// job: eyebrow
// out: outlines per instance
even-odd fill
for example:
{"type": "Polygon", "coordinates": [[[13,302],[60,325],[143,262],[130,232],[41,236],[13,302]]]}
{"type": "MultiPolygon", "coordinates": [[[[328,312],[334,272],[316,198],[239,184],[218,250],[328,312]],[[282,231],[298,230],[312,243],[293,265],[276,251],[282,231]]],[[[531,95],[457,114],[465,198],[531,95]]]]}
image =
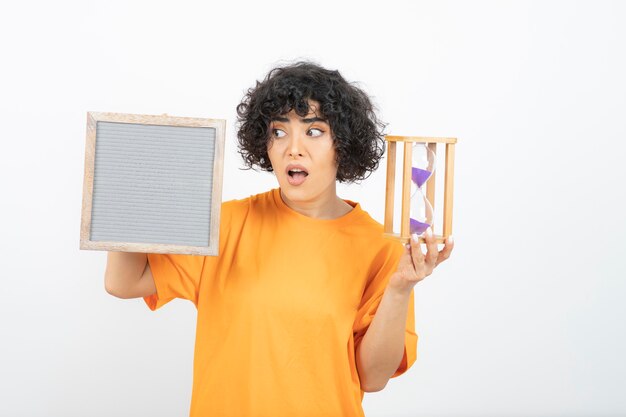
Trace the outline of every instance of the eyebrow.
{"type": "MultiPolygon", "coordinates": [[[[310,124],[316,122],[322,122],[327,123],[326,119],[325,119],[318,117],[313,117],[311,118],[304,118],[299,120],[303,123],[310,124]]],[[[278,116],[272,118],[271,121],[276,121],[285,123],[289,123],[289,119],[285,117],[278,116]]]]}

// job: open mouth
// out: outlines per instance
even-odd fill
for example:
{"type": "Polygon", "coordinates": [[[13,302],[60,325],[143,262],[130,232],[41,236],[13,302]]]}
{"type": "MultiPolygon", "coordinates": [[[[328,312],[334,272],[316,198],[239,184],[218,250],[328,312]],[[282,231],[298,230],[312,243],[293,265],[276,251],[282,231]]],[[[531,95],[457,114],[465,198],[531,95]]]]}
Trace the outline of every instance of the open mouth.
{"type": "Polygon", "coordinates": [[[288,175],[288,180],[291,185],[299,185],[303,183],[308,176],[308,172],[302,167],[288,167],[287,173],[288,175]]]}
{"type": "Polygon", "coordinates": [[[288,175],[291,177],[305,176],[304,177],[308,176],[308,172],[305,171],[300,169],[291,169],[293,170],[288,170],[288,175]]]}

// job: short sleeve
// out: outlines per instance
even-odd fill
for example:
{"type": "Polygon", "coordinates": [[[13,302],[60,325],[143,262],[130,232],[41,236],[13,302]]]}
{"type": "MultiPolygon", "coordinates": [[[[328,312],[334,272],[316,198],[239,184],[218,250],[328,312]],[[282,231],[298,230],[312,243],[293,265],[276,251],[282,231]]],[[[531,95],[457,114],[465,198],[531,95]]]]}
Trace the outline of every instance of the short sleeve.
{"type": "Polygon", "coordinates": [[[156,310],[170,301],[175,298],[179,298],[189,300],[197,304],[198,295],[203,266],[205,261],[206,256],[196,255],[164,254],[147,254],[148,261],[154,280],[157,293],[143,298],[150,310],[156,310]]]}
{"type": "MultiPolygon", "coordinates": [[[[356,317],[353,328],[355,352],[372,321],[375,315],[388,283],[391,276],[396,269],[400,258],[404,250],[401,244],[395,244],[389,249],[380,255],[376,263],[376,269],[372,271],[373,277],[369,282],[365,289],[356,317]]],[[[412,290],[410,296],[406,320],[404,352],[400,365],[392,377],[398,376],[404,373],[412,366],[416,359],[417,353],[417,335],[415,331],[414,298],[414,291],[412,290]]]]}
{"type": "MultiPolygon", "coordinates": [[[[211,256],[176,254],[155,254],[151,253],[147,256],[154,280],[157,293],[143,298],[150,310],[156,310],[175,298],[190,300],[197,306],[201,280],[201,276],[213,276],[223,255],[211,256]]],[[[248,208],[248,204],[241,201],[234,200],[222,203],[221,208],[219,242],[219,253],[223,254],[232,232],[232,224],[233,212],[236,211],[238,218],[244,218],[248,208]]]]}

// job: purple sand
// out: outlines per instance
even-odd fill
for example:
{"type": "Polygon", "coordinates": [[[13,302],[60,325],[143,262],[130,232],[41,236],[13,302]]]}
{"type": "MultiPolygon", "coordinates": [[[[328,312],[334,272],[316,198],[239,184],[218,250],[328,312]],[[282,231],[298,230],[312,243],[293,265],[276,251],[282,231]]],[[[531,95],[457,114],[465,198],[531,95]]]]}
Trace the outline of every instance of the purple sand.
{"type": "Polygon", "coordinates": [[[431,226],[430,224],[420,222],[412,218],[410,218],[410,233],[413,234],[421,235],[427,228],[431,226]]]}
{"type": "Polygon", "coordinates": [[[418,187],[422,187],[423,184],[427,181],[430,176],[432,172],[427,170],[419,169],[421,168],[412,167],[412,180],[418,187]]]}

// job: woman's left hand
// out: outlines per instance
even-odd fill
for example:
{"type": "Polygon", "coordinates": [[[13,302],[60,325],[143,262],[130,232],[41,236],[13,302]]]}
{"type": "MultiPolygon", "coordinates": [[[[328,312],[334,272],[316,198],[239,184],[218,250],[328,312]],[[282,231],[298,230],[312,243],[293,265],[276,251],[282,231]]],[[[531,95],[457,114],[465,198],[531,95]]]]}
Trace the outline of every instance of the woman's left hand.
{"type": "Polygon", "coordinates": [[[416,284],[431,274],[440,263],[449,258],[453,248],[454,243],[450,236],[446,239],[444,248],[438,252],[437,244],[432,234],[431,228],[429,228],[424,235],[425,241],[427,248],[427,252],[424,256],[419,241],[412,239],[406,246],[405,252],[400,259],[397,270],[390,278],[387,288],[391,288],[395,291],[408,294],[416,284]]]}

